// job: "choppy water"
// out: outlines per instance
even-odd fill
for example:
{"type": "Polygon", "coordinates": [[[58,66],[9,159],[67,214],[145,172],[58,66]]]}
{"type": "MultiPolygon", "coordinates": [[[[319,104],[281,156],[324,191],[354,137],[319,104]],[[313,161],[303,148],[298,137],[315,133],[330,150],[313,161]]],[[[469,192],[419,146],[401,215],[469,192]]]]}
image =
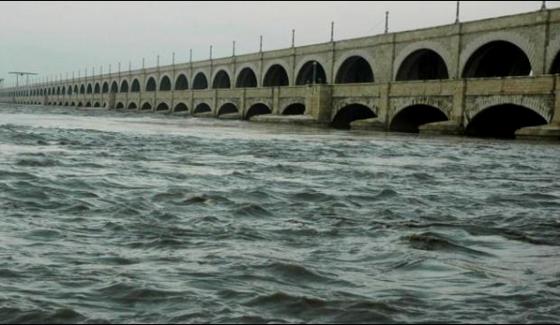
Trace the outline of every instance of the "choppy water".
{"type": "Polygon", "coordinates": [[[560,322],[560,145],[529,142],[378,134],[304,128],[293,128],[242,122],[96,110],[2,105],[0,109],[0,322],[11,322],[511,322],[560,322]]]}

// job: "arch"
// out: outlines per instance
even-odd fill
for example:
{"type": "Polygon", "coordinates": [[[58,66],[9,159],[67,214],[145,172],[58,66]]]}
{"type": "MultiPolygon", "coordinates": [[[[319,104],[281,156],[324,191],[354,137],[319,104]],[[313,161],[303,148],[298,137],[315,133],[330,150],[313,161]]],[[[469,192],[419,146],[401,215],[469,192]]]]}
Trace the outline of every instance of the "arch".
{"type": "Polygon", "coordinates": [[[180,74],[177,78],[175,84],[175,90],[187,90],[188,88],[188,80],[185,74],[180,74]]]}
{"type": "Polygon", "coordinates": [[[306,109],[305,105],[301,103],[293,103],[284,108],[283,112],[282,110],[282,115],[302,115],[305,113],[305,109],[306,109]]]}
{"type": "Polygon", "coordinates": [[[477,113],[469,122],[466,127],[465,132],[467,136],[500,138],[515,138],[515,131],[523,127],[542,125],[547,124],[547,119],[535,111],[525,106],[510,104],[501,104],[488,107],[477,113]]]}
{"type": "Polygon", "coordinates": [[[206,76],[203,72],[200,72],[196,74],[194,79],[192,88],[196,90],[205,89],[209,88],[208,87],[208,82],[206,76]]]}
{"type": "Polygon", "coordinates": [[[118,85],[117,81],[113,81],[111,84],[111,87],[110,92],[113,93],[118,93],[118,85]]]}
{"type": "Polygon", "coordinates": [[[417,104],[415,105],[411,105],[404,108],[394,115],[390,123],[389,130],[396,132],[419,133],[419,126],[429,123],[443,121],[447,121],[448,119],[445,113],[437,107],[429,105],[417,104]]]}
{"type": "Polygon", "coordinates": [[[147,80],[145,90],[148,91],[156,91],[157,87],[156,82],[154,77],[149,77],[148,82],[147,80]]]}
{"type": "Polygon", "coordinates": [[[128,109],[137,109],[137,106],[135,102],[130,102],[128,105],[128,109]]]}
{"type": "Polygon", "coordinates": [[[250,88],[257,87],[257,80],[256,75],[253,70],[253,69],[249,67],[245,67],[239,72],[236,83],[236,87],[239,88],[250,88]]]}
{"type": "Polygon", "coordinates": [[[124,108],[124,104],[122,102],[118,102],[115,107],[117,108],[115,109],[122,109],[124,108]]]}
{"type": "Polygon", "coordinates": [[[78,107],[82,107],[83,106],[82,102],[79,102],[78,105],[78,107]]]}
{"type": "Polygon", "coordinates": [[[162,102],[156,107],[156,111],[168,111],[170,108],[168,104],[164,102],[162,102]]]}
{"type": "Polygon", "coordinates": [[[100,84],[98,83],[96,83],[94,87],[94,94],[99,94],[100,92],[100,84]]]}
{"type": "Polygon", "coordinates": [[[123,80],[121,83],[120,89],[120,93],[127,93],[129,91],[129,87],[128,82],[127,80],[123,80]]]}
{"type": "Polygon", "coordinates": [[[91,107],[91,102],[87,102],[85,105],[85,107],[91,107]]]}
{"type": "Polygon", "coordinates": [[[184,112],[188,111],[188,108],[186,104],[182,103],[178,103],[175,107],[174,112],[181,112],[185,111],[184,112]]]}
{"type": "Polygon", "coordinates": [[[231,88],[231,84],[229,75],[228,74],[225,70],[219,70],[215,75],[212,87],[214,89],[224,89],[231,88]]]}
{"type": "Polygon", "coordinates": [[[131,86],[131,92],[140,92],[140,84],[138,79],[134,79],[131,86]]]}
{"type": "MultiPolygon", "coordinates": [[[[62,95],[66,95],[66,87],[63,86],[62,89],[62,95]]],[[[32,92],[31,95],[32,96],[35,94],[32,92]]]]}
{"type": "Polygon", "coordinates": [[[529,58],[523,49],[511,42],[503,40],[495,40],[484,44],[476,49],[468,58],[462,71],[462,78],[482,78],[495,77],[518,76],[528,76],[532,74],[532,67],[529,58]]]}
{"type": "Polygon", "coordinates": [[[265,76],[263,82],[263,87],[272,87],[285,86],[289,85],[289,79],[288,74],[286,70],[282,65],[278,64],[274,64],[266,70],[265,76]]]}
{"type": "Polygon", "coordinates": [[[93,93],[93,89],[91,84],[88,84],[87,89],[87,94],[91,94],[93,93]]]}
{"type": "Polygon", "coordinates": [[[104,82],[102,88],[102,93],[108,93],[109,91],[109,86],[108,82],[104,82]]]}
{"type": "Polygon", "coordinates": [[[100,103],[99,102],[95,102],[93,106],[93,107],[97,107],[95,108],[100,107],[100,103]]]}
{"type": "Polygon", "coordinates": [[[316,60],[307,61],[299,70],[296,80],[296,85],[317,84],[326,83],[327,80],[325,71],[322,65],[316,60]]]}
{"type": "Polygon", "coordinates": [[[83,83],[80,87],[80,94],[84,94],[85,92],[85,86],[83,83]]]}
{"type": "Polygon", "coordinates": [[[218,111],[218,116],[225,114],[239,113],[239,111],[235,104],[231,103],[225,103],[227,104],[223,104],[218,111]]]}
{"type": "Polygon", "coordinates": [[[64,105],[64,106],[68,106],[69,104],[69,102],[65,102],[64,105]]]}
{"type": "Polygon", "coordinates": [[[350,123],[356,120],[364,119],[373,118],[377,117],[373,110],[367,106],[360,104],[350,104],[343,107],[338,111],[334,117],[331,122],[331,127],[339,129],[350,129],[350,123]]]}
{"type": "Polygon", "coordinates": [[[338,69],[335,81],[335,83],[359,83],[374,82],[374,76],[373,72],[369,63],[366,59],[361,56],[356,55],[346,58],[338,69]]]}
{"type": "Polygon", "coordinates": [[[193,112],[193,115],[201,113],[211,112],[211,108],[208,104],[204,103],[199,103],[201,104],[198,104],[193,112]]]}
{"type": "Polygon", "coordinates": [[[556,55],[554,60],[551,66],[550,70],[550,74],[560,74],[560,50],[556,55]]]}
{"type": "Polygon", "coordinates": [[[170,78],[166,75],[165,75],[161,78],[160,83],[159,90],[162,91],[170,91],[171,89],[171,82],[170,78]]]}
{"type": "Polygon", "coordinates": [[[254,116],[258,115],[271,114],[272,110],[265,104],[261,103],[256,103],[250,107],[245,116],[245,119],[249,120],[250,119],[254,116]]]}
{"type": "Polygon", "coordinates": [[[447,79],[449,78],[448,69],[446,63],[440,54],[433,50],[424,48],[423,49],[419,49],[409,54],[402,62],[399,67],[395,80],[399,81],[410,80],[424,80],[447,79]]]}
{"type": "Polygon", "coordinates": [[[151,110],[152,108],[151,104],[148,102],[146,102],[142,105],[141,110],[151,110]]]}
{"type": "Polygon", "coordinates": [[[78,94],[79,92],[78,85],[74,85],[74,92],[73,90],[74,94],[78,94]]]}
{"type": "Polygon", "coordinates": [[[76,105],[75,102],[72,102],[71,105],[73,107],[77,106],[76,105]]]}

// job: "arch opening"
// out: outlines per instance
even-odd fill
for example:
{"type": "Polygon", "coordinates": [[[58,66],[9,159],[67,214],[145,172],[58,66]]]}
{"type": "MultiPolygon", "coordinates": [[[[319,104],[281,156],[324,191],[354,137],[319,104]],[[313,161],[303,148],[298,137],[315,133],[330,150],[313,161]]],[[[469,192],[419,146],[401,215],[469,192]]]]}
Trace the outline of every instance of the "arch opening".
{"type": "Polygon", "coordinates": [[[100,92],[100,87],[99,83],[96,83],[94,87],[94,92],[95,94],[99,94],[100,92]]]}
{"type": "Polygon", "coordinates": [[[130,104],[129,102],[128,109],[137,109],[137,105],[133,102],[131,102],[130,104]]]}
{"type": "Polygon", "coordinates": [[[397,132],[418,133],[420,126],[428,123],[444,121],[448,120],[447,116],[439,109],[432,106],[418,104],[420,105],[412,105],[405,108],[398,112],[392,119],[389,128],[390,131],[397,132]]]}
{"type": "Polygon", "coordinates": [[[268,69],[265,75],[263,86],[266,87],[272,87],[285,86],[289,85],[289,80],[288,75],[285,69],[280,64],[275,64],[268,69]]]}
{"type": "Polygon", "coordinates": [[[257,87],[257,79],[255,74],[251,68],[245,67],[247,68],[242,69],[238,76],[236,83],[236,87],[239,88],[250,88],[257,87]]]}
{"type": "Polygon", "coordinates": [[[272,110],[266,105],[262,103],[259,103],[252,105],[249,109],[246,114],[245,119],[249,120],[253,117],[259,115],[271,114],[272,110]]]}
{"type": "Polygon", "coordinates": [[[533,110],[523,106],[511,104],[503,104],[499,105],[493,106],[484,109],[474,116],[467,126],[465,132],[466,136],[498,138],[511,139],[515,138],[515,131],[524,127],[534,126],[547,124],[546,119],[533,110]]]}
{"type": "Polygon", "coordinates": [[[87,89],[87,94],[92,94],[93,92],[93,88],[91,84],[88,84],[87,89]]]}
{"type": "Polygon", "coordinates": [[[113,81],[111,85],[111,93],[117,93],[118,91],[118,85],[116,81],[113,81]]]}
{"type": "Polygon", "coordinates": [[[151,104],[147,102],[143,104],[141,108],[141,110],[151,110],[152,108],[151,104]]]}
{"type": "Polygon", "coordinates": [[[215,75],[212,87],[214,89],[223,89],[230,88],[231,84],[229,76],[226,71],[222,70],[221,70],[215,75]]]}
{"type": "Polygon", "coordinates": [[[305,112],[305,105],[300,103],[295,103],[288,106],[283,110],[282,115],[303,115],[305,112]]]}
{"type": "Polygon", "coordinates": [[[358,104],[351,104],[346,106],[339,110],[331,122],[331,127],[339,129],[350,129],[350,123],[356,120],[374,118],[378,116],[368,107],[364,105],[358,104]]]}
{"type": "Polygon", "coordinates": [[[131,92],[140,92],[140,84],[138,80],[139,79],[134,79],[131,86],[131,92]]]}
{"type": "Polygon", "coordinates": [[[187,104],[181,103],[180,103],[175,106],[174,112],[181,112],[186,111],[184,112],[188,111],[188,109],[186,105],[187,104]]]}
{"type": "Polygon", "coordinates": [[[183,74],[182,74],[178,76],[178,77],[175,84],[175,90],[187,90],[188,88],[188,82],[187,77],[183,74]]]}
{"type": "Polygon", "coordinates": [[[202,103],[198,104],[193,112],[193,114],[198,114],[202,113],[211,112],[211,109],[209,105],[205,103],[202,103]]]}
{"type": "Polygon", "coordinates": [[[104,82],[102,88],[102,93],[104,94],[109,92],[109,84],[106,82],[104,82]]]}
{"type": "Polygon", "coordinates": [[[94,107],[100,107],[100,103],[99,102],[95,102],[94,105],[94,107]]]}
{"type": "Polygon", "coordinates": [[[236,106],[232,103],[227,103],[223,105],[222,105],[219,110],[218,112],[218,116],[226,114],[238,113],[239,111],[236,106]]]}
{"type": "Polygon", "coordinates": [[[336,83],[359,83],[374,82],[374,75],[370,65],[363,57],[359,56],[353,56],[348,58],[347,58],[338,70],[336,78],[336,83]]]}
{"type": "Polygon", "coordinates": [[[197,90],[206,89],[208,88],[208,82],[206,76],[205,77],[204,73],[201,72],[196,75],[194,80],[193,83],[193,89],[197,90]]]}
{"type": "Polygon", "coordinates": [[[321,64],[317,61],[307,61],[302,67],[299,71],[296,80],[296,85],[319,84],[326,83],[326,74],[321,64]]]}
{"type": "Polygon", "coordinates": [[[161,79],[160,86],[159,90],[162,91],[170,91],[171,89],[171,82],[169,77],[167,76],[165,76],[161,79]]]}
{"type": "Polygon", "coordinates": [[[84,94],[85,92],[85,86],[82,84],[80,87],[80,94],[84,94]]]}
{"type": "Polygon", "coordinates": [[[496,77],[519,76],[528,76],[532,74],[532,70],[530,62],[524,51],[517,46],[507,41],[493,41],[482,46],[473,53],[469,58],[463,70],[463,78],[481,78],[496,77]]]}
{"type": "Polygon", "coordinates": [[[167,111],[169,110],[169,106],[165,103],[163,102],[161,103],[156,107],[156,111],[167,111]]]}
{"type": "Polygon", "coordinates": [[[120,91],[120,93],[127,93],[129,88],[128,85],[128,84],[127,80],[123,80],[121,84],[120,91]]]}
{"type": "Polygon", "coordinates": [[[146,91],[155,91],[157,87],[156,86],[156,82],[154,78],[152,77],[150,77],[147,82],[146,87],[146,91]]]}
{"type": "Polygon", "coordinates": [[[122,102],[119,102],[118,104],[117,102],[116,109],[122,109],[124,108],[124,104],[122,102]]]}
{"type": "Polygon", "coordinates": [[[404,61],[400,65],[396,78],[397,81],[414,80],[426,80],[447,79],[449,78],[448,71],[446,64],[442,57],[435,51],[428,49],[420,49],[408,55],[404,61]]]}

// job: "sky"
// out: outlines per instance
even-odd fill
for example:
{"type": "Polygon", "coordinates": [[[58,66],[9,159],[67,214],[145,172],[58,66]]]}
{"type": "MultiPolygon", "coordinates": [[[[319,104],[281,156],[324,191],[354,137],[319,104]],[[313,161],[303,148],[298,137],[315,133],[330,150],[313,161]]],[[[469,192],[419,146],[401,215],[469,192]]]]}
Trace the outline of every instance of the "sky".
{"type": "MultiPolygon", "coordinates": [[[[209,59],[209,45],[213,45],[213,59],[232,55],[232,41],[236,40],[236,54],[255,53],[259,47],[259,36],[263,34],[263,50],[272,50],[291,46],[291,30],[296,29],[296,46],[329,41],[331,20],[335,22],[335,40],[379,34],[384,32],[385,10],[390,12],[389,30],[394,32],[448,24],[455,22],[456,1],[402,1],[348,2],[339,1],[321,2],[304,1],[292,2],[113,2],[0,2],[0,77],[5,79],[4,87],[15,83],[15,76],[9,75],[9,71],[24,71],[38,73],[37,80],[75,74],[86,69],[90,75],[93,67],[99,72],[100,66],[106,72],[110,63],[114,72],[121,61],[121,70],[128,70],[129,61],[133,69],[141,67],[143,57],[147,67],[156,65],[156,57],[160,54],[160,65],[172,63],[172,52],[176,53],[176,64],[188,61],[189,49],[193,49],[193,61],[209,59]]],[[[461,3],[460,21],[468,21],[538,10],[541,6],[541,1],[465,1],[461,3]]],[[[547,1],[547,8],[560,8],[560,1],[547,1]]]]}

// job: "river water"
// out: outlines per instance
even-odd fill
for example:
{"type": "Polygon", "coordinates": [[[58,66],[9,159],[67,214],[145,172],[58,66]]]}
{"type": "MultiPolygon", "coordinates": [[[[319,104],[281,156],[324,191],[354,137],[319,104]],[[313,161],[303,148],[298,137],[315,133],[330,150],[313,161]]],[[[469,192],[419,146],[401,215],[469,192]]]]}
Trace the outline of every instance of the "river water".
{"type": "Polygon", "coordinates": [[[340,131],[166,115],[111,112],[104,110],[0,104],[0,322],[230,322],[241,323],[266,322],[560,322],[560,144],[552,143],[340,131]]]}

